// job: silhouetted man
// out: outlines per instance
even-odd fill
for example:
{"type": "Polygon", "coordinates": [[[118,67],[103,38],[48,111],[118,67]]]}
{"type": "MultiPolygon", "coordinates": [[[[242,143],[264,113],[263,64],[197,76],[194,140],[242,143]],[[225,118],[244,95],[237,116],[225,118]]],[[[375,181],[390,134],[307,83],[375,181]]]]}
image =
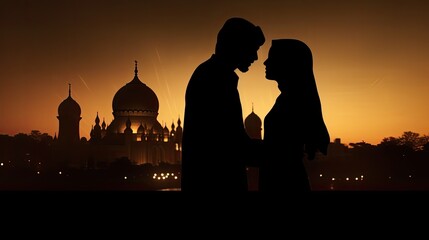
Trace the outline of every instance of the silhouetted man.
{"type": "Polygon", "coordinates": [[[186,90],[182,153],[182,191],[247,191],[246,162],[252,154],[253,143],[245,131],[239,94],[237,88],[239,77],[235,72],[237,68],[242,72],[247,72],[251,64],[258,59],[257,52],[265,40],[263,33],[259,27],[242,18],[231,18],[226,21],[218,34],[215,52],[211,57],[196,68],[189,82],[186,90]]]}

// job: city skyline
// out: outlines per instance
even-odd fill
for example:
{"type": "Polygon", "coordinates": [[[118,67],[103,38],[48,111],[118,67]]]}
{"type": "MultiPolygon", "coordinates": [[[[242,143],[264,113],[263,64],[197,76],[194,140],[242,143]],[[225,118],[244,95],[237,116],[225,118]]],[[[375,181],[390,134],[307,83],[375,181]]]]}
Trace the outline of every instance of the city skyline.
{"type": "Polygon", "coordinates": [[[241,16],[262,27],[267,40],[259,52],[259,58],[246,73],[238,73],[240,77],[239,88],[243,111],[243,119],[252,112],[252,104],[256,114],[263,120],[279,93],[275,82],[266,80],[263,65],[273,38],[297,38],[307,43],[314,53],[314,71],[322,104],[323,114],[332,139],[339,138],[346,143],[364,141],[373,144],[379,143],[384,137],[399,136],[406,131],[429,134],[429,109],[427,105],[429,49],[425,45],[429,39],[429,33],[426,29],[428,4],[423,1],[358,1],[344,2],[330,1],[322,3],[315,1],[294,2],[268,1],[217,1],[213,3],[195,3],[191,1],[125,1],[62,1],[58,3],[47,1],[5,1],[0,13],[1,38],[0,104],[0,134],[28,133],[35,129],[53,136],[58,132],[58,106],[68,95],[68,83],[72,84],[72,96],[79,104],[82,110],[80,126],[80,136],[89,139],[89,133],[97,115],[108,124],[113,120],[112,109],[112,98],[118,90],[134,78],[134,60],[139,61],[139,78],[157,94],[160,103],[158,121],[168,127],[179,118],[183,120],[184,96],[187,83],[195,67],[213,53],[217,33],[226,19],[232,16],[241,16]]]}

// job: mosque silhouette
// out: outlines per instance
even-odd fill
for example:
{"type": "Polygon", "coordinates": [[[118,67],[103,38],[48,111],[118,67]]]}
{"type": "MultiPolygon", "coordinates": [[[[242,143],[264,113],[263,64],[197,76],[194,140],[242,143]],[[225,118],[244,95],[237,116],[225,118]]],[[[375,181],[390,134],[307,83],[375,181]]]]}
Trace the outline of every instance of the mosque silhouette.
{"type": "Polygon", "coordinates": [[[108,126],[104,120],[100,125],[98,111],[90,133],[90,139],[87,141],[79,136],[79,126],[81,110],[80,105],[71,97],[71,88],[69,84],[69,96],[59,105],[58,110],[59,130],[57,139],[55,135],[54,160],[56,168],[70,168],[91,169],[104,168],[116,160],[123,158],[128,158],[133,165],[149,164],[157,166],[163,163],[174,164],[181,164],[182,125],[179,117],[176,123],[172,122],[170,130],[166,125],[162,126],[157,119],[159,107],[159,101],[154,91],[141,81],[138,76],[138,69],[136,60],[134,78],[124,86],[117,91],[113,98],[112,105],[114,118],[108,126]]]}

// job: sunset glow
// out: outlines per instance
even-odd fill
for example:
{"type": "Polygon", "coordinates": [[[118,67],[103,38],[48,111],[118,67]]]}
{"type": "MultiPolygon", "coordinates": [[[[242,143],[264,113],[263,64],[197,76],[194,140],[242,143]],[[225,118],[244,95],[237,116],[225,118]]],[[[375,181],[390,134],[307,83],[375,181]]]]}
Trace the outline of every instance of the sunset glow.
{"type": "MultiPolygon", "coordinates": [[[[72,84],[72,97],[81,106],[80,137],[88,138],[98,112],[100,119],[108,124],[113,120],[112,101],[115,93],[134,78],[134,60],[139,61],[139,79],[156,93],[159,101],[158,121],[168,128],[180,118],[183,122],[184,96],[187,83],[195,68],[213,53],[218,30],[227,18],[234,16],[244,17],[261,27],[267,40],[259,52],[259,59],[252,65],[248,73],[238,73],[240,77],[239,88],[244,118],[251,113],[253,104],[255,113],[263,120],[279,93],[275,82],[266,80],[264,63],[273,38],[296,38],[306,42],[313,52],[315,76],[322,104],[324,118],[332,139],[339,138],[345,143],[364,141],[373,144],[379,143],[384,137],[399,136],[405,131],[412,131],[424,135],[429,135],[429,47],[429,33],[427,29],[429,4],[423,1],[247,1],[215,1],[211,2],[179,1],[19,1],[6,1],[0,11],[0,27],[2,31],[0,38],[0,116],[0,134],[28,133],[35,129],[53,136],[58,133],[58,106],[68,95],[68,84],[72,84]]],[[[208,120],[208,128],[216,125],[216,109],[213,109],[213,119],[208,120]]],[[[131,126],[135,131],[139,126],[131,126]]]]}

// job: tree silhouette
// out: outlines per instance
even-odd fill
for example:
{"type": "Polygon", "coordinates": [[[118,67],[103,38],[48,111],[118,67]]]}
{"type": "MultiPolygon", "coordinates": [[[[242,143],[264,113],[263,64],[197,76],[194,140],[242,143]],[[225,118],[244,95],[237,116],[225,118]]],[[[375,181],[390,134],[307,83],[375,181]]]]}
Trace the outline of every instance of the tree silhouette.
{"type": "Polygon", "coordinates": [[[425,135],[421,136],[419,135],[421,134],[410,131],[405,131],[401,136],[397,138],[393,137],[384,138],[380,144],[378,145],[382,147],[393,146],[402,146],[406,148],[411,149],[414,151],[423,150],[424,146],[429,142],[429,136],[425,135]]]}

